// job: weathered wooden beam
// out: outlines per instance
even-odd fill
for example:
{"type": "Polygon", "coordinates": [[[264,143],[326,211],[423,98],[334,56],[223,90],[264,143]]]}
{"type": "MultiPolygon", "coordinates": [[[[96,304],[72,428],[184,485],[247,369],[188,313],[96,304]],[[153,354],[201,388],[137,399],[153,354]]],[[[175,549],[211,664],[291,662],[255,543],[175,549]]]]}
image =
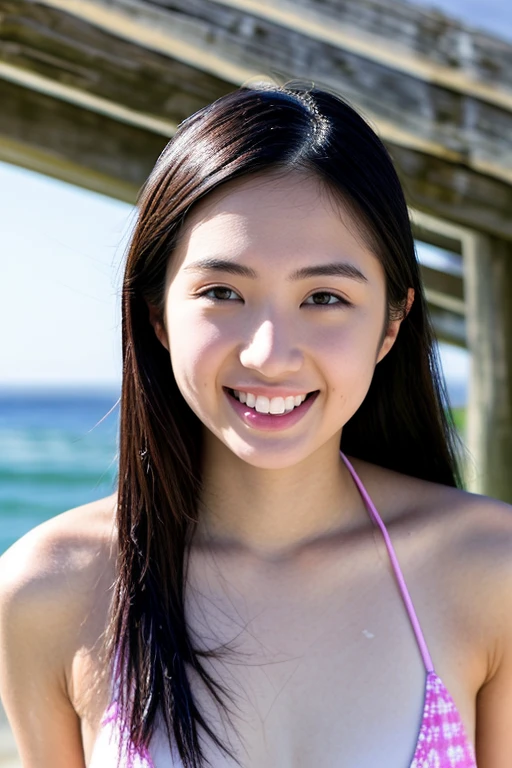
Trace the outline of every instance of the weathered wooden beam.
{"type": "Polygon", "coordinates": [[[512,243],[488,236],[477,235],[465,254],[467,318],[468,345],[473,359],[470,381],[467,438],[472,460],[468,467],[468,477],[472,490],[512,503],[512,273],[512,243]]]}
{"type": "MultiPolygon", "coordinates": [[[[510,43],[454,18],[437,8],[389,0],[274,0],[216,0],[221,4],[237,8],[298,31],[302,31],[325,42],[331,42],[344,49],[363,54],[393,68],[402,69],[451,88],[474,94],[481,93],[485,99],[500,101],[503,97],[503,88],[510,91],[512,87],[512,50],[510,43]]],[[[151,5],[168,7],[172,4],[167,0],[145,0],[151,5]]],[[[117,0],[125,4],[131,0],[117,0]]]]}
{"type": "Polygon", "coordinates": [[[409,205],[432,216],[472,229],[501,236],[512,241],[512,185],[476,172],[468,166],[461,163],[446,161],[425,153],[414,151],[408,148],[386,142],[401,178],[409,205]]]}
{"type": "Polygon", "coordinates": [[[0,0],[0,78],[19,73],[19,85],[29,75],[36,79],[32,89],[55,90],[55,98],[86,104],[91,111],[118,113],[118,120],[158,133],[159,121],[176,123],[196,109],[229,90],[248,72],[278,72],[284,75],[307,76],[350,96],[356,105],[370,116],[392,153],[412,205],[424,211],[512,239],[512,186],[500,177],[512,172],[508,157],[512,142],[512,112],[469,95],[461,89],[450,91],[428,81],[335,46],[226,5],[226,1],[184,0],[156,4],[134,0],[40,0],[0,0]],[[488,144],[499,164],[484,164],[488,144]]]}
{"type": "Polygon", "coordinates": [[[445,342],[461,348],[467,348],[467,335],[465,318],[460,314],[448,311],[429,302],[429,310],[436,339],[441,342],[445,342]]]}
{"type": "Polygon", "coordinates": [[[0,159],[25,167],[130,203],[135,202],[137,191],[165,145],[164,137],[98,113],[0,79],[0,159]]]}
{"type": "MultiPolygon", "coordinates": [[[[233,85],[208,74],[195,65],[188,65],[174,57],[163,55],[134,41],[128,40],[114,30],[110,32],[71,13],[31,0],[0,0],[0,63],[30,73],[83,94],[95,97],[148,117],[152,116],[177,124],[201,107],[232,89],[233,85]]],[[[0,78],[9,78],[9,73],[0,68],[0,78]]],[[[35,81],[27,86],[37,90],[37,81],[35,81]]]]}
{"type": "Polygon", "coordinates": [[[420,269],[425,287],[431,292],[445,297],[453,302],[452,307],[457,306],[461,308],[453,311],[457,312],[455,313],[464,315],[464,285],[462,277],[421,265],[420,269]]]}
{"type": "MultiPolygon", "coordinates": [[[[286,5],[281,1],[274,4],[241,0],[237,2],[194,0],[116,0],[117,6],[131,9],[144,24],[144,9],[160,8],[166,10],[157,17],[174,35],[204,51],[221,52],[224,59],[237,65],[244,71],[275,73],[288,77],[306,78],[340,91],[356,101],[380,127],[386,139],[398,141],[419,149],[429,149],[432,153],[468,164],[475,169],[512,181],[512,94],[506,89],[472,78],[473,90],[454,68],[445,66],[446,84],[440,84],[439,64],[425,59],[425,67],[414,70],[414,60],[409,53],[409,68],[389,55],[391,39],[380,34],[357,50],[350,42],[312,34],[308,26],[292,25],[297,12],[278,16],[277,11],[286,5]]],[[[324,29],[331,31],[340,24],[324,16],[324,29]]],[[[362,39],[355,26],[351,33],[351,40],[362,39]]],[[[366,9],[375,3],[361,2],[361,17],[366,9]]],[[[512,46],[501,43],[512,60],[512,46]]]]}
{"type": "Polygon", "coordinates": [[[462,245],[460,239],[452,235],[447,235],[440,232],[434,227],[421,226],[412,220],[412,228],[415,239],[430,244],[447,251],[458,254],[462,254],[462,245]]]}

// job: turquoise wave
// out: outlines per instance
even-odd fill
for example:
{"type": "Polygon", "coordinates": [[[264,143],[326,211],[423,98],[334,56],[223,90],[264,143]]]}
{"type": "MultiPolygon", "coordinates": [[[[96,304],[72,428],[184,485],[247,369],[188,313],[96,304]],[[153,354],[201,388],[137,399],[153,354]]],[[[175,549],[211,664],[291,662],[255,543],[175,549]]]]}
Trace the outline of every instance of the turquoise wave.
{"type": "Polygon", "coordinates": [[[117,400],[117,393],[85,393],[63,392],[29,393],[0,393],[0,554],[33,527],[63,511],[111,494],[116,485],[118,416],[116,410],[106,416],[117,400]]]}

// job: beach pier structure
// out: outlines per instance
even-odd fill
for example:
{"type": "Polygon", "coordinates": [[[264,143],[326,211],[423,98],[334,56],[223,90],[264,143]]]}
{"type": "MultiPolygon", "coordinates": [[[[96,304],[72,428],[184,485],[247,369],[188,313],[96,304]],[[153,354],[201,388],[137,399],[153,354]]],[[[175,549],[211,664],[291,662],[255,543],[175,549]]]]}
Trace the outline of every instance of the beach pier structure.
{"type": "Polygon", "coordinates": [[[135,203],[137,192],[177,125],[196,110],[243,83],[299,79],[329,88],[348,98],[367,118],[386,144],[398,169],[410,207],[416,238],[461,255],[461,275],[422,266],[437,338],[469,348],[472,358],[467,434],[471,458],[466,471],[468,488],[512,502],[512,43],[462,25],[438,11],[396,0],[27,0],[0,0],[0,159],[124,200],[135,203]]]}

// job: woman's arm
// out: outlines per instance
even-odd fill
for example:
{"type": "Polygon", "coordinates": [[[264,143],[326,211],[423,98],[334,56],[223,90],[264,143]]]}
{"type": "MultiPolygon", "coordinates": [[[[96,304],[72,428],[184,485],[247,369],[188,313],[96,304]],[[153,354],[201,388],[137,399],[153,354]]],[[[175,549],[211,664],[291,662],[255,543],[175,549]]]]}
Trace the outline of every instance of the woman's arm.
{"type": "Polygon", "coordinates": [[[482,608],[481,616],[487,623],[493,641],[488,651],[489,667],[488,679],[480,690],[477,699],[476,726],[477,768],[510,768],[512,764],[512,507],[494,501],[489,503],[487,511],[487,536],[483,535],[480,553],[484,553],[487,564],[486,573],[481,573],[481,581],[487,583],[482,591],[486,594],[486,601],[482,608]]]}
{"type": "Polygon", "coordinates": [[[58,535],[58,526],[43,524],[25,536],[0,558],[0,693],[18,746],[23,768],[85,768],[79,720],[68,695],[68,686],[73,653],[79,631],[76,621],[77,611],[72,602],[73,589],[69,586],[74,580],[67,571],[66,560],[67,538],[58,535]]]}
{"type": "MultiPolygon", "coordinates": [[[[476,738],[477,748],[477,763],[479,768],[509,768],[512,764],[512,633],[507,646],[502,649],[501,658],[495,674],[481,689],[478,697],[477,708],[477,725],[476,738]]],[[[510,600],[510,610],[512,615],[512,600],[510,600]]]]}

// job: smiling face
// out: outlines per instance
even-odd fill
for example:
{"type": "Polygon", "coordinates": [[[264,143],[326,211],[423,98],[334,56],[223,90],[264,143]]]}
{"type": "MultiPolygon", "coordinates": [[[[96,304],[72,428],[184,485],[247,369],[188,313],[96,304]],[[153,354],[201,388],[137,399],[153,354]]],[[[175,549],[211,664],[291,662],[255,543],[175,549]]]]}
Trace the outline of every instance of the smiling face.
{"type": "MultiPolygon", "coordinates": [[[[158,337],[170,353],[176,381],[185,400],[206,428],[205,439],[218,442],[244,461],[256,467],[276,469],[291,466],[319,449],[338,450],[342,428],[362,403],[370,385],[376,363],[391,349],[400,323],[393,320],[382,343],[386,315],[384,271],[379,261],[363,242],[347,210],[333,200],[315,177],[295,173],[237,180],[221,188],[200,202],[189,216],[168,268],[163,322],[153,307],[150,316],[158,337]],[[238,390],[259,396],[288,397],[318,392],[291,414],[261,415],[233,398],[228,390],[238,390]]],[[[290,407],[292,400],[274,401],[274,410],[290,407]]]]}

